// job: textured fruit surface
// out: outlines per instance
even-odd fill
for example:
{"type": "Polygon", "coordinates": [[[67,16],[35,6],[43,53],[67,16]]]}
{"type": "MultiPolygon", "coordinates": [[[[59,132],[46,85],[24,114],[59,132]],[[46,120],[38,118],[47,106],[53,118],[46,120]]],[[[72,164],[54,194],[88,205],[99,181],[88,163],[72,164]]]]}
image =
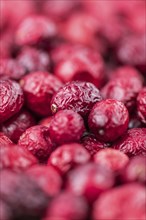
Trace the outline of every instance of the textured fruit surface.
{"type": "Polygon", "coordinates": [[[99,91],[92,83],[76,81],[74,81],[67,84],[60,89],[59,90],[53,97],[51,103],[51,105],[52,113],[56,113],[57,111],[66,109],[75,111],[76,112],[80,114],[84,117],[87,117],[90,111],[94,104],[102,99],[102,98],[99,91]]]}
{"type": "Polygon", "coordinates": [[[66,173],[71,169],[79,165],[86,164],[90,159],[90,154],[84,149],[82,145],[75,143],[71,143],[73,144],[69,144],[63,145],[58,148],[53,152],[49,158],[48,163],[48,165],[51,165],[58,169],[61,173],[65,174],[66,173]]]}
{"type": "Polygon", "coordinates": [[[57,112],[52,120],[51,120],[49,129],[50,135],[51,140],[55,143],[59,145],[67,143],[76,142],[78,142],[80,139],[85,129],[84,124],[83,118],[77,113],[71,110],[62,110],[58,112],[57,112]]]}
{"type": "Polygon", "coordinates": [[[146,124],[146,87],[144,87],[139,93],[137,99],[137,106],[138,110],[136,111],[138,111],[138,115],[142,122],[146,124]]]}
{"type": "Polygon", "coordinates": [[[139,219],[144,220],[146,216],[145,210],[146,202],[145,187],[139,184],[133,183],[134,184],[130,184],[124,185],[101,194],[95,203],[93,207],[93,219],[96,220],[100,219],[101,220],[109,220],[134,219],[139,219]]]}
{"type": "Polygon", "coordinates": [[[114,141],[118,138],[125,133],[128,127],[129,120],[129,116],[128,111],[125,106],[121,102],[111,99],[106,99],[108,100],[104,100],[94,105],[93,109],[91,111],[88,119],[88,123],[90,130],[94,133],[97,138],[98,139],[104,142],[110,142],[114,141]]]}
{"type": "Polygon", "coordinates": [[[11,117],[12,116],[16,114],[21,108],[24,102],[24,99],[23,92],[18,83],[14,81],[10,80],[0,80],[0,115],[0,123],[5,121],[11,117]]]}
{"type": "Polygon", "coordinates": [[[12,142],[4,133],[0,132],[0,142],[1,146],[7,146],[13,144],[12,142]]]}

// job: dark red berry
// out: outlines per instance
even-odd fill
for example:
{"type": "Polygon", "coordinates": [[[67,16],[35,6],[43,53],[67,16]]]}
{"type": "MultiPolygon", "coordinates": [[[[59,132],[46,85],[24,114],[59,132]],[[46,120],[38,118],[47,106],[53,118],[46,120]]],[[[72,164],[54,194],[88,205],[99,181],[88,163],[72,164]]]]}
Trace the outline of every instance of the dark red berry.
{"type": "Polygon", "coordinates": [[[38,163],[37,159],[28,151],[25,149],[23,149],[20,147],[19,146],[10,144],[10,145],[5,146],[1,145],[0,150],[0,159],[1,157],[0,165],[0,169],[7,169],[16,170],[16,171],[28,169],[30,167],[38,163]]]}
{"type": "Polygon", "coordinates": [[[10,80],[2,80],[1,78],[0,83],[0,123],[4,122],[5,121],[17,113],[21,108],[24,102],[24,99],[23,92],[18,83],[14,81],[10,80]]]}
{"type": "Polygon", "coordinates": [[[62,185],[62,181],[61,177],[57,171],[52,167],[50,166],[36,165],[27,170],[27,174],[34,180],[38,183],[38,184],[49,196],[53,196],[58,193],[61,189],[62,185]]]}
{"type": "Polygon", "coordinates": [[[71,143],[73,144],[69,144],[63,145],[58,148],[53,152],[49,158],[48,163],[48,165],[51,165],[58,169],[61,173],[65,174],[66,173],[71,169],[79,165],[86,164],[90,159],[90,155],[82,146],[82,145],[75,143],[71,143]]]}
{"type": "Polygon", "coordinates": [[[26,100],[27,107],[31,109],[31,110],[39,115],[44,116],[49,116],[51,113],[50,104],[52,97],[58,90],[62,85],[62,84],[59,79],[49,73],[45,72],[34,72],[27,75],[23,78],[21,79],[20,83],[23,89],[26,100]]]}
{"type": "Polygon", "coordinates": [[[1,146],[8,146],[14,143],[12,143],[12,142],[4,133],[0,132],[0,142],[1,146]]]}
{"type": "Polygon", "coordinates": [[[64,144],[67,143],[78,142],[83,134],[83,133],[85,130],[84,122],[82,117],[77,113],[71,110],[62,110],[58,112],[57,112],[53,118],[50,123],[49,131],[51,140],[58,145],[64,144]]]}
{"type": "Polygon", "coordinates": [[[84,195],[89,202],[93,202],[97,197],[100,193],[110,188],[114,185],[114,177],[113,172],[109,169],[103,166],[99,166],[99,165],[93,163],[89,163],[89,164],[84,165],[77,168],[70,172],[68,176],[67,187],[68,190],[76,194],[77,195],[84,195]]]}
{"type": "Polygon", "coordinates": [[[128,111],[124,105],[124,104],[118,101],[110,99],[109,99],[96,103],[90,113],[88,121],[88,123],[90,130],[94,133],[97,138],[98,139],[104,142],[110,142],[114,141],[118,138],[125,133],[128,127],[129,120],[129,116],[128,111]]]}
{"type": "Polygon", "coordinates": [[[67,84],[60,89],[59,90],[53,97],[51,103],[51,107],[52,113],[56,113],[57,111],[66,109],[75,111],[76,112],[80,114],[84,117],[87,117],[91,109],[95,103],[101,100],[102,100],[102,98],[98,89],[91,83],[87,82],[74,81],[67,84]]]}
{"type": "Polygon", "coordinates": [[[43,118],[43,119],[39,121],[39,124],[45,126],[49,128],[52,120],[54,116],[48,116],[50,117],[43,118]]]}
{"type": "Polygon", "coordinates": [[[18,143],[20,146],[21,147],[26,149],[32,153],[36,158],[42,162],[46,160],[48,158],[52,151],[53,147],[52,141],[51,141],[49,133],[49,129],[46,127],[41,125],[37,125],[29,128],[21,135],[18,143]]]}
{"type": "Polygon", "coordinates": [[[146,87],[144,87],[139,93],[137,99],[137,107],[138,115],[141,120],[145,125],[146,123],[146,87]]]}
{"type": "Polygon", "coordinates": [[[117,143],[113,145],[114,148],[119,150],[123,152],[129,156],[140,155],[146,155],[146,128],[134,128],[129,130],[128,130],[127,134],[122,137],[117,143]]]}
{"type": "Polygon", "coordinates": [[[128,219],[139,219],[144,220],[146,216],[145,210],[146,204],[145,187],[139,184],[133,183],[134,184],[129,184],[118,187],[108,191],[100,195],[96,202],[94,203],[93,210],[93,219],[96,220],[107,220],[128,219]]]}

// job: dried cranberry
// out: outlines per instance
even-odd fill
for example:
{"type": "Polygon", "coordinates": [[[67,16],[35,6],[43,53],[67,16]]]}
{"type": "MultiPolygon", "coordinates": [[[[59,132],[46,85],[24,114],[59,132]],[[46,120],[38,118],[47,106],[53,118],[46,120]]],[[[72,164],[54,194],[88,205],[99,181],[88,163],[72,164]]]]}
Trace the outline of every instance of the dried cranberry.
{"type": "Polygon", "coordinates": [[[50,140],[49,129],[46,127],[41,125],[37,125],[29,128],[21,135],[18,143],[20,146],[21,147],[26,149],[29,151],[37,158],[42,162],[46,160],[49,156],[52,151],[53,147],[52,141],[50,140]]]}
{"type": "Polygon", "coordinates": [[[62,180],[59,174],[54,168],[50,166],[36,165],[27,170],[27,174],[38,183],[38,184],[49,196],[53,196],[58,193],[61,189],[62,185],[62,180]]]}
{"type": "Polygon", "coordinates": [[[109,99],[96,103],[90,113],[88,121],[89,126],[91,131],[96,135],[97,139],[98,139],[104,142],[110,142],[114,141],[118,138],[123,134],[125,133],[128,127],[129,117],[128,111],[124,105],[124,104],[118,101],[110,99],[109,99]]]}
{"type": "Polygon", "coordinates": [[[58,91],[58,90],[62,85],[62,84],[59,79],[58,79],[54,76],[46,72],[34,72],[27,75],[21,79],[20,83],[23,89],[26,100],[27,107],[31,109],[31,110],[39,115],[44,116],[49,116],[51,113],[50,104],[53,94],[58,91]]]}
{"type": "Polygon", "coordinates": [[[1,129],[4,134],[8,137],[15,143],[17,143],[18,140],[22,133],[28,128],[34,125],[35,125],[35,120],[32,114],[25,110],[21,110],[21,111],[2,124],[1,129]]]}
{"type": "Polygon", "coordinates": [[[0,83],[0,118],[0,123],[5,121],[17,113],[21,108],[24,102],[23,92],[18,83],[14,81],[10,80],[2,80],[1,78],[0,83]]]}
{"type": "Polygon", "coordinates": [[[110,219],[114,220],[121,219],[139,219],[144,220],[146,216],[145,209],[146,203],[145,190],[144,186],[134,183],[133,184],[129,184],[118,187],[108,191],[100,195],[100,196],[94,204],[93,209],[93,219],[95,220],[99,219],[101,220],[110,219]]]}
{"type": "Polygon", "coordinates": [[[125,167],[129,160],[128,156],[121,152],[117,150],[109,148],[101,150],[94,155],[94,162],[100,165],[102,165],[109,168],[110,169],[112,169],[114,171],[118,171],[125,167]]]}
{"type": "Polygon", "coordinates": [[[139,93],[137,99],[137,107],[138,115],[141,120],[145,125],[146,123],[146,87],[144,87],[139,93]]]}
{"type": "Polygon", "coordinates": [[[48,165],[51,165],[58,169],[63,174],[67,172],[71,169],[77,166],[78,165],[86,164],[90,159],[90,155],[89,154],[82,146],[82,145],[75,143],[71,143],[73,144],[69,144],[63,145],[58,148],[53,152],[49,158],[48,163],[48,165]]]}
{"type": "Polygon", "coordinates": [[[87,117],[91,109],[95,103],[101,100],[102,100],[102,98],[98,89],[91,83],[87,82],[74,81],[67,84],[60,89],[59,90],[53,97],[51,103],[51,107],[52,113],[56,113],[57,111],[66,109],[75,111],[76,112],[80,114],[84,117],[87,117]]]}
{"type": "Polygon", "coordinates": [[[114,185],[114,177],[113,172],[109,169],[103,166],[99,166],[99,165],[92,163],[88,163],[90,164],[83,165],[77,168],[70,172],[68,176],[67,187],[68,190],[78,195],[84,195],[89,202],[93,202],[97,197],[100,193],[110,188],[114,185]]]}
{"type": "Polygon", "coordinates": [[[3,170],[1,173],[1,189],[0,187],[1,194],[1,198],[8,204],[12,211],[14,216],[13,219],[35,220],[39,219],[43,216],[48,205],[49,199],[47,195],[43,192],[36,182],[35,182],[25,174],[23,173],[16,173],[9,170],[3,170]]]}
{"type": "Polygon", "coordinates": [[[13,144],[11,140],[6,136],[5,135],[4,133],[0,132],[0,142],[1,146],[7,146],[13,144]]]}
{"type": "Polygon", "coordinates": [[[50,117],[43,118],[43,119],[39,121],[39,124],[47,127],[50,128],[50,125],[52,120],[54,116],[48,116],[50,117]]]}
{"type": "Polygon", "coordinates": [[[20,170],[24,170],[38,163],[37,159],[28,151],[16,145],[9,145],[5,146],[1,145],[0,150],[0,159],[1,157],[0,165],[0,169],[5,169],[7,168],[18,171],[20,170]]]}
{"type": "Polygon", "coordinates": [[[24,47],[21,52],[17,58],[18,62],[25,68],[26,72],[41,71],[48,71],[50,68],[50,59],[49,55],[45,52],[40,50],[36,50],[35,48],[28,47],[24,47]]]}
{"type": "Polygon", "coordinates": [[[119,150],[130,156],[139,155],[146,155],[146,128],[134,128],[129,130],[128,130],[127,134],[122,137],[121,138],[117,143],[113,145],[114,148],[119,150]]]}
{"type": "Polygon", "coordinates": [[[28,45],[35,45],[42,41],[47,40],[54,37],[57,33],[57,28],[55,23],[50,19],[44,16],[40,15],[35,15],[28,17],[25,19],[23,21],[20,25],[17,31],[16,36],[16,43],[21,46],[28,45]]]}
{"type": "Polygon", "coordinates": [[[83,134],[84,130],[85,130],[83,118],[77,113],[71,110],[62,110],[58,112],[57,112],[52,120],[51,120],[49,129],[50,135],[51,140],[58,145],[65,144],[65,143],[78,142],[83,134]]]}

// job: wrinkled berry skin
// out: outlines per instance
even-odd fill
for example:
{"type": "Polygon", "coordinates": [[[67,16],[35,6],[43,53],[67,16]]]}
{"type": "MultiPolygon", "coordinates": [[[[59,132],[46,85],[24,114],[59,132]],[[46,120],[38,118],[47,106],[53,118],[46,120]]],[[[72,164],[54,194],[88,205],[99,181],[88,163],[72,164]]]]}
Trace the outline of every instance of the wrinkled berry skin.
{"type": "Polygon", "coordinates": [[[48,71],[50,68],[50,58],[48,54],[43,51],[39,50],[34,49],[36,48],[28,47],[24,47],[20,53],[17,58],[18,62],[21,64],[27,73],[37,71],[48,71]]]}
{"type": "Polygon", "coordinates": [[[26,149],[32,153],[38,160],[43,162],[44,161],[48,158],[53,148],[53,145],[51,140],[50,139],[49,130],[47,127],[39,125],[37,125],[29,128],[21,135],[19,140],[18,143],[20,146],[21,147],[26,149]]]}
{"type": "Polygon", "coordinates": [[[66,109],[75,111],[76,112],[80,114],[81,116],[86,117],[87,117],[91,109],[95,103],[101,100],[102,100],[102,98],[99,91],[92,83],[76,81],[74,81],[67,84],[60,89],[59,90],[53,97],[51,103],[51,107],[52,113],[56,113],[57,111],[66,109]]]}
{"type": "Polygon", "coordinates": [[[49,200],[48,196],[43,192],[36,182],[35,182],[25,174],[23,173],[16,173],[9,170],[5,170],[1,172],[1,187],[0,189],[1,193],[1,197],[4,201],[4,202],[8,203],[13,213],[13,218],[16,219],[33,220],[37,220],[41,218],[45,211],[47,207],[49,200]]]}
{"type": "Polygon", "coordinates": [[[145,125],[146,123],[146,87],[144,87],[139,93],[137,99],[137,107],[138,115],[141,120],[145,125]]]}
{"type": "Polygon", "coordinates": [[[121,177],[122,181],[127,183],[128,182],[133,182],[137,181],[144,184],[146,183],[146,158],[143,156],[136,156],[132,158],[131,159],[124,169],[122,171],[121,177]]]}
{"type": "Polygon", "coordinates": [[[112,169],[114,171],[118,171],[124,168],[128,162],[129,160],[128,156],[121,152],[117,150],[111,148],[108,148],[101,150],[94,155],[94,162],[100,165],[102,165],[109,168],[110,169],[112,169]]]}
{"type": "Polygon", "coordinates": [[[37,15],[32,16],[28,17],[27,18],[23,20],[18,29],[16,35],[16,43],[21,46],[28,45],[35,45],[43,41],[49,40],[49,39],[54,37],[57,33],[57,28],[55,23],[50,19],[46,17],[37,15]]]}
{"type": "Polygon", "coordinates": [[[93,202],[97,197],[100,193],[106,190],[111,188],[114,184],[114,176],[112,171],[103,166],[99,166],[99,165],[92,163],[90,163],[83,166],[81,166],[75,169],[69,173],[68,177],[67,186],[67,190],[68,190],[76,194],[77,195],[83,195],[89,202],[93,202]]]}
{"type": "Polygon", "coordinates": [[[82,145],[75,143],[71,143],[73,144],[69,144],[63,145],[58,148],[53,152],[49,158],[48,162],[48,166],[49,165],[53,166],[63,174],[67,173],[69,170],[79,165],[86,164],[90,159],[90,154],[84,149],[82,145]]]}
{"type": "Polygon", "coordinates": [[[61,177],[57,171],[52,167],[50,166],[36,165],[27,170],[27,174],[35,181],[37,182],[37,183],[49,196],[53,196],[58,193],[61,189],[62,185],[62,181],[61,177]]]}
{"type": "Polygon", "coordinates": [[[0,150],[0,159],[1,157],[0,165],[0,169],[9,169],[17,171],[25,170],[34,165],[38,163],[37,159],[28,151],[26,149],[22,149],[22,148],[16,145],[8,144],[10,145],[1,145],[0,150]]]}
{"type": "Polygon", "coordinates": [[[82,220],[86,219],[88,213],[88,209],[87,204],[84,198],[80,197],[77,196],[69,192],[63,191],[65,192],[60,193],[58,196],[54,197],[50,204],[50,205],[48,208],[46,216],[43,220],[60,220],[82,220]]]}
{"type": "Polygon", "coordinates": [[[146,128],[135,128],[128,130],[128,131],[117,143],[113,145],[114,148],[119,150],[123,152],[129,156],[142,155],[146,156],[146,128]]]}
{"type": "Polygon", "coordinates": [[[104,142],[110,142],[114,141],[118,138],[125,133],[128,127],[129,120],[129,116],[128,111],[124,105],[120,102],[115,100],[109,99],[107,99],[95,104],[89,115],[88,123],[90,130],[94,133],[97,138],[98,139],[104,142]]]}
{"type": "Polygon", "coordinates": [[[145,194],[145,189],[142,185],[134,183],[133,184],[129,184],[118,187],[108,191],[100,195],[96,202],[94,203],[93,210],[93,220],[107,220],[134,219],[139,219],[144,220],[146,216],[145,209],[146,205],[145,194]]]}
{"type": "Polygon", "coordinates": [[[18,83],[14,81],[6,79],[4,80],[1,79],[0,82],[0,123],[4,122],[5,121],[17,113],[21,108],[23,106],[24,100],[23,92],[18,83]]]}
{"type": "Polygon", "coordinates": [[[27,75],[23,78],[21,79],[20,83],[23,89],[27,105],[32,111],[41,116],[49,116],[51,113],[50,104],[53,94],[58,91],[58,90],[62,85],[62,83],[54,76],[46,72],[34,72],[27,75]]]}
{"type": "Polygon", "coordinates": [[[1,146],[7,146],[13,144],[13,142],[2,132],[0,132],[0,142],[1,146]]]}
{"type": "Polygon", "coordinates": [[[58,112],[57,112],[52,120],[51,120],[49,129],[50,135],[51,140],[58,145],[64,144],[66,143],[79,142],[80,139],[85,129],[83,118],[77,113],[71,110],[62,110],[58,112]]]}
{"type": "Polygon", "coordinates": [[[17,143],[19,138],[26,129],[34,125],[35,125],[35,120],[31,113],[25,110],[21,110],[21,111],[2,124],[1,129],[4,134],[8,137],[15,143],[17,143]]]}

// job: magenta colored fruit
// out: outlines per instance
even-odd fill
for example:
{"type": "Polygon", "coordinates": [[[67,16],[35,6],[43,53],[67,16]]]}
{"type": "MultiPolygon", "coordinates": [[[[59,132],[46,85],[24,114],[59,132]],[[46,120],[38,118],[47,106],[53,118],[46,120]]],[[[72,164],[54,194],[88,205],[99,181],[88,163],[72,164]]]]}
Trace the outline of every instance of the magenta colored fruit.
{"type": "Polygon", "coordinates": [[[77,113],[71,110],[62,110],[58,112],[57,112],[51,121],[49,129],[50,135],[51,140],[58,145],[64,144],[66,143],[79,142],[79,141],[85,130],[84,122],[82,117],[77,113]]]}
{"type": "Polygon", "coordinates": [[[69,173],[68,178],[67,185],[67,189],[71,192],[75,193],[75,194],[80,196],[82,195],[86,197],[86,198],[89,202],[93,202],[98,196],[101,193],[106,190],[110,188],[114,185],[114,177],[113,172],[109,169],[103,166],[99,166],[99,165],[92,163],[88,163],[90,164],[83,165],[75,169],[69,173]]]}
{"type": "Polygon", "coordinates": [[[65,191],[53,198],[53,199],[51,202],[46,215],[43,220],[65,220],[85,220],[88,214],[88,207],[86,202],[84,198],[80,197],[77,196],[71,193],[65,191]]]}
{"type": "Polygon", "coordinates": [[[39,219],[43,216],[48,205],[49,199],[47,195],[43,192],[36,182],[33,181],[30,177],[23,173],[17,173],[13,172],[10,170],[3,170],[1,173],[1,188],[0,186],[1,199],[3,199],[3,201],[7,203],[13,212],[13,219],[21,219],[34,220],[39,219]]]}
{"type": "Polygon", "coordinates": [[[21,52],[17,58],[18,62],[25,68],[26,72],[30,72],[39,71],[48,71],[50,68],[50,58],[48,54],[43,51],[39,50],[34,49],[36,48],[28,47],[24,47],[21,52]]]}
{"type": "Polygon", "coordinates": [[[124,154],[124,153],[117,150],[110,148],[106,148],[108,149],[103,149],[98,152],[94,155],[94,162],[98,164],[98,165],[102,165],[109,168],[110,169],[112,169],[114,171],[118,171],[124,168],[128,162],[129,160],[128,156],[124,154]]]}
{"type": "Polygon", "coordinates": [[[123,152],[129,156],[140,155],[146,155],[146,128],[135,128],[128,130],[127,134],[124,135],[126,136],[120,137],[122,138],[113,145],[114,148],[119,150],[123,152]]]}
{"type": "Polygon", "coordinates": [[[30,167],[38,163],[37,159],[28,151],[26,149],[22,149],[22,148],[16,145],[8,144],[10,145],[6,144],[8,145],[1,145],[0,150],[0,159],[1,157],[0,165],[0,169],[7,169],[16,170],[16,171],[28,169],[30,167]]]}
{"type": "Polygon", "coordinates": [[[58,90],[62,85],[62,84],[59,79],[58,79],[54,76],[46,72],[34,72],[32,73],[31,73],[21,79],[20,83],[23,89],[27,105],[31,110],[39,115],[44,116],[49,116],[51,113],[50,104],[53,94],[58,91],[58,90]]]}
{"type": "Polygon", "coordinates": [[[30,16],[23,20],[18,29],[16,35],[16,43],[21,46],[28,45],[35,45],[43,41],[49,40],[49,39],[54,37],[57,33],[57,28],[55,23],[50,19],[44,16],[38,15],[32,15],[34,16],[30,16]]]}
{"type": "Polygon", "coordinates": [[[108,100],[104,100],[95,104],[89,115],[88,122],[89,127],[92,132],[94,133],[97,138],[98,139],[104,142],[110,142],[114,141],[118,138],[125,133],[128,127],[129,120],[129,116],[128,111],[124,105],[124,104],[118,101],[110,99],[106,99],[108,100]]]}
{"type": "Polygon", "coordinates": [[[133,182],[137,181],[141,183],[146,183],[146,158],[143,156],[136,156],[132,158],[131,159],[124,169],[123,168],[122,175],[122,180],[125,182],[133,182]]]}
{"type": "Polygon", "coordinates": [[[76,112],[80,114],[81,116],[86,117],[87,117],[91,109],[95,103],[101,100],[102,100],[102,98],[99,91],[92,83],[76,81],[74,81],[67,84],[60,89],[58,91],[53,97],[51,103],[51,107],[52,113],[56,113],[57,111],[66,109],[75,111],[76,112]]]}
{"type": "Polygon", "coordinates": [[[145,125],[146,123],[146,87],[144,87],[139,93],[137,99],[137,109],[138,115],[141,120],[145,125]]]}
{"type": "Polygon", "coordinates": [[[50,117],[43,118],[43,119],[39,121],[39,124],[47,127],[50,128],[50,124],[54,116],[48,116],[50,117]]]}
{"type": "Polygon", "coordinates": [[[63,145],[59,147],[53,152],[52,152],[51,156],[50,156],[48,161],[48,165],[52,165],[53,166],[62,173],[65,174],[71,169],[79,165],[86,164],[90,159],[90,155],[82,146],[82,145],[75,143],[71,143],[73,144],[69,144],[63,145]]]}
{"type": "Polygon", "coordinates": [[[27,174],[38,183],[38,184],[49,196],[53,196],[58,193],[61,189],[62,185],[62,181],[61,177],[57,171],[52,167],[50,166],[36,165],[27,170],[27,174]]]}
{"type": "Polygon", "coordinates": [[[89,134],[84,135],[81,140],[81,143],[84,147],[90,154],[92,156],[102,149],[108,146],[106,145],[108,144],[103,143],[98,141],[96,137],[92,134],[89,133],[89,134]]]}
{"type": "Polygon", "coordinates": [[[35,125],[35,120],[32,114],[25,110],[21,110],[21,111],[2,124],[1,129],[4,134],[8,137],[15,143],[17,143],[19,138],[26,129],[34,125],[35,125]]]}
{"type": "Polygon", "coordinates": [[[0,145],[2,146],[6,146],[6,147],[14,143],[12,143],[12,142],[4,133],[0,132],[0,145]]]}
{"type": "Polygon", "coordinates": [[[52,151],[53,147],[53,146],[52,142],[50,138],[49,129],[46,127],[41,125],[37,125],[29,128],[21,135],[19,140],[18,143],[20,146],[21,147],[26,149],[34,155],[38,160],[42,162],[48,159],[48,158],[52,151]]]}
{"type": "Polygon", "coordinates": [[[94,203],[93,208],[93,219],[96,220],[112,220],[131,219],[135,219],[144,220],[146,216],[145,210],[146,204],[146,199],[145,190],[144,186],[134,183],[133,184],[129,184],[118,187],[108,191],[100,195],[96,202],[94,203]]]}
{"type": "Polygon", "coordinates": [[[4,122],[5,121],[17,113],[21,108],[24,102],[24,99],[23,92],[18,83],[14,81],[6,79],[4,80],[1,79],[0,82],[0,117],[0,123],[4,122]]]}

